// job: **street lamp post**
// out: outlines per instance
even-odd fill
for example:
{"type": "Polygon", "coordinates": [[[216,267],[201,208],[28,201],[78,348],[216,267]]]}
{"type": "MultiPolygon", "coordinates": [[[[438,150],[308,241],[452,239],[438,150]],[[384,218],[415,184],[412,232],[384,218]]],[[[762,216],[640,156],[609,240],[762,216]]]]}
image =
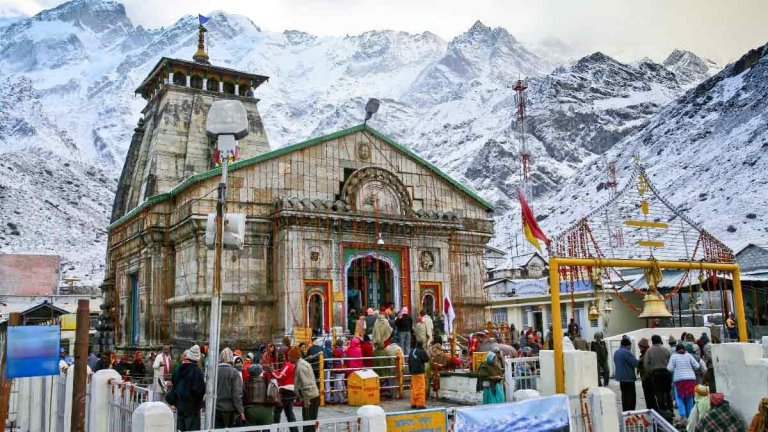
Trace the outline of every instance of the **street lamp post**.
{"type": "Polygon", "coordinates": [[[215,422],[216,391],[220,328],[222,272],[223,238],[223,231],[226,197],[228,166],[229,158],[235,156],[236,141],[248,135],[248,125],[247,114],[244,107],[240,101],[232,100],[220,100],[214,102],[209,109],[206,124],[206,131],[208,136],[217,140],[217,149],[220,155],[222,165],[221,178],[218,188],[218,197],[216,209],[215,224],[216,228],[213,284],[210,309],[209,346],[207,370],[206,395],[206,428],[213,429],[215,422]]]}

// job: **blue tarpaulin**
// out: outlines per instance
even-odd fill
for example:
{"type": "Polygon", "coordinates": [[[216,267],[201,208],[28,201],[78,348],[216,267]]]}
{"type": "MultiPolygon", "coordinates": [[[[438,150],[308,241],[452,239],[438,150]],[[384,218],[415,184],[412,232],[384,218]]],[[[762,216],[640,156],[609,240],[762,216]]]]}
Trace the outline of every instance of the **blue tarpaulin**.
{"type": "Polygon", "coordinates": [[[460,408],[455,410],[455,430],[465,432],[568,432],[570,428],[570,405],[567,395],[555,395],[555,396],[536,398],[513,403],[486,405],[468,408],[460,408]]]}
{"type": "Polygon", "coordinates": [[[7,355],[6,378],[18,378],[55,375],[59,374],[60,326],[8,326],[7,343],[7,355]]]}

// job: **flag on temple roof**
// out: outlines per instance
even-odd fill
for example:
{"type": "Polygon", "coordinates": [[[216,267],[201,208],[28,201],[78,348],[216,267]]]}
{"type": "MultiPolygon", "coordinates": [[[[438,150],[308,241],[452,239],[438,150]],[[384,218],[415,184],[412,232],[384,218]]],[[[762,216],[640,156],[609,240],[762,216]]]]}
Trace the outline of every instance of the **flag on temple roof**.
{"type": "Polygon", "coordinates": [[[201,26],[209,21],[209,17],[204,16],[200,14],[198,14],[199,22],[201,26]]]}
{"type": "Polygon", "coordinates": [[[533,213],[520,189],[518,189],[518,198],[520,202],[522,215],[522,221],[524,234],[527,240],[540,251],[541,250],[539,239],[549,246],[550,240],[543,232],[539,226],[533,213]]]}

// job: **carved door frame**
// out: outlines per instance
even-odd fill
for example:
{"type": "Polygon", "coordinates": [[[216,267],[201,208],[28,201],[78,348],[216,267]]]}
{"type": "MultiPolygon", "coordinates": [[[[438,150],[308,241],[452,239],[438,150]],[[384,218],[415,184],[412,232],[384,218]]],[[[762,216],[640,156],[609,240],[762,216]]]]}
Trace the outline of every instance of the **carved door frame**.
{"type": "Polygon", "coordinates": [[[312,296],[317,295],[321,297],[323,304],[323,330],[326,334],[330,334],[331,323],[333,322],[332,309],[332,280],[304,280],[304,288],[302,302],[302,314],[304,327],[310,327],[309,318],[309,312],[308,305],[312,296]]]}
{"type": "Polygon", "coordinates": [[[422,282],[419,282],[419,302],[418,304],[419,310],[415,311],[414,312],[413,316],[417,316],[424,303],[425,296],[430,295],[434,298],[433,319],[437,316],[442,313],[442,302],[443,286],[442,282],[436,281],[426,281],[422,282]]]}

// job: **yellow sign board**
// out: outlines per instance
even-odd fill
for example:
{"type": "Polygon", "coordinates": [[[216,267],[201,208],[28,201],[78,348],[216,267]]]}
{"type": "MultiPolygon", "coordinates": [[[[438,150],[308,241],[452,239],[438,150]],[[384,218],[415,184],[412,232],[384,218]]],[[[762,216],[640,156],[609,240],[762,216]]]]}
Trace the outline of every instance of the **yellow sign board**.
{"type": "Polygon", "coordinates": [[[344,293],[340,291],[337,291],[333,292],[333,300],[336,302],[343,302],[344,300],[344,293]]]}
{"type": "Polygon", "coordinates": [[[387,424],[387,430],[395,430],[399,432],[447,432],[447,426],[446,413],[445,409],[435,409],[433,410],[413,411],[407,412],[388,414],[386,418],[387,424]]]}
{"type": "Polygon", "coordinates": [[[77,318],[77,314],[65,314],[60,317],[60,323],[61,331],[67,331],[76,330],[77,318]]]}
{"type": "Polygon", "coordinates": [[[298,345],[303,342],[307,343],[308,345],[311,344],[312,329],[309,327],[294,327],[294,333],[293,331],[294,341],[294,345],[298,345]]]}

